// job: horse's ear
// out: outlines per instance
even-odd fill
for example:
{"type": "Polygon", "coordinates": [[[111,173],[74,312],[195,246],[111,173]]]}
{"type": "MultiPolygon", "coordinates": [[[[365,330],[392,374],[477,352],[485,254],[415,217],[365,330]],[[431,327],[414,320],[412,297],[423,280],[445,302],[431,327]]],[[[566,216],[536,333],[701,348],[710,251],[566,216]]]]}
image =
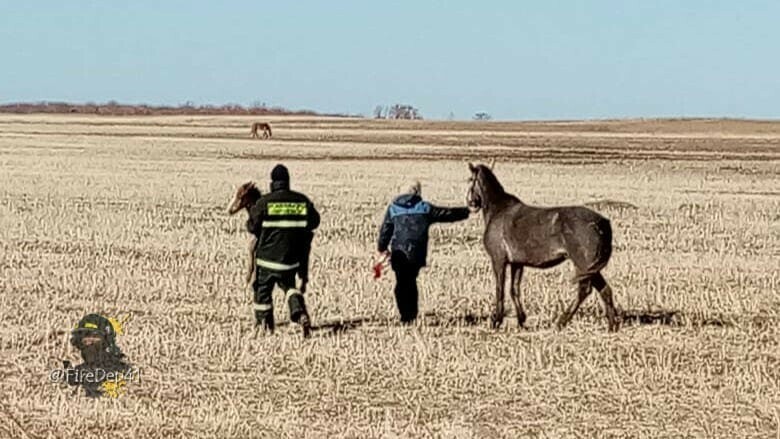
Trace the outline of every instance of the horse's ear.
{"type": "Polygon", "coordinates": [[[468,163],[469,169],[472,173],[476,173],[477,172],[477,168],[473,165],[474,164],[470,162],[468,163]]]}
{"type": "Polygon", "coordinates": [[[490,170],[493,170],[497,159],[493,158],[488,166],[490,170]]]}

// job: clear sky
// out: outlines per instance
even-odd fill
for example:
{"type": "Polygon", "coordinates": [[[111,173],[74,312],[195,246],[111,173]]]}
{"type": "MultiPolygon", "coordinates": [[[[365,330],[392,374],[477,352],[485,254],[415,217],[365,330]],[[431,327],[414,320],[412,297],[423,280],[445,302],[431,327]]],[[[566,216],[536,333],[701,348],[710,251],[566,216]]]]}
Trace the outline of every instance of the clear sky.
{"type": "Polygon", "coordinates": [[[294,109],[369,114],[377,104],[407,103],[418,107],[425,118],[444,119],[453,113],[456,119],[469,119],[475,112],[486,111],[498,119],[552,119],[681,116],[780,118],[780,1],[628,0],[556,1],[440,1],[408,0],[378,2],[365,0],[291,1],[30,1],[5,1],[0,8],[0,102],[37,101],[108,102],[163,104],[209,104],[265,102],[294,109]]]}

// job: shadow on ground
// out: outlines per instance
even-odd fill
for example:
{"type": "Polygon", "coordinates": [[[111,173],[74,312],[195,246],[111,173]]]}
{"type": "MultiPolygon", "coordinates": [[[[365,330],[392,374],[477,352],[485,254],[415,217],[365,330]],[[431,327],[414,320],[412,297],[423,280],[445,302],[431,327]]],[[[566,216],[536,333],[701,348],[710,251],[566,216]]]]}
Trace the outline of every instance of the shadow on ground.
{"type": "Polygon", "coordinates": [[[480,325],[490,320],[489,315],[476,315],[471,313],[467,313],[462,315],[441,316],[434,312],[424,313],[422,322],[424,326],[429,326],[433,327],[442,326],[452,326],[456,327],[463,326],[475,326],[480,325]]]}
{"type": "MultiPolygon", "coordinates": [[[[334,335],[352,330],[364,326],[394,326],[399,324],[389,319],[380,317],[360,317],[351,319],[343,319],[312,325],[312,332],[316,335],[334,335]]],[[[278,322],[276,328],[294,325],[291,321],[278,322]]]]}
{"type": "Polygon", "coordinates": [[[725,317],[717,317],[689,316],[678,310],[623,310],[621,314],[623,326],[652,325],[661,325],[677,327],[689,326],[694,327],[703,326],[726,327],[730,327],[734,326],[734,321],[725,317]]]}
{"type": "MultiPolygon", "coordinates": [[[[380,327],[400,327],[405,326],[396,318],[391,318],[376,316],[370,317],[361,317],[352,319],[323,322],[312,326],[313,333],[325,335],[329,334],[333,335],[346,332],[363,326],[380,327]]],[[[453,327],[476,326],[488,321],[489,315],[477,315],[469,313],[463,315],[451,316],[442,316],[434,312],[430,312],[421,315],[417,322],[413,324],[425,327],[453,327]]],[[[292,325],[291,321],[277,323],[277,327],[282,327],[292,325]]]]}
{"type": "MultiPolygon", "coordinates": [[[[621,327],[628,327],[646,325],[659,325],[673,327],[700,327],[704,326],[717,327],[735,327],[734,321],[726,317],[689,316],[678,310],[634,310],[630,309],[621,311],[621,327]]],[[[327,321],[312,326],[313,333],[318,336],[326,336],[340,334],[361,327],[404,327],[397,318],[390,318],[379,316],[370,316],[343,320],[327,321]]],[[[422,314],[414,324],[424,327],[468,327],[486,325],[490,319],[490,315],[478,315],[470,313],[459,315],[440,315],[434,312],[422,314]]],[[[588,318],[604,319],[603,315],[584,313],[588,318]]],[[[277,327],[290,326],[292,322],[287,321],[278,323],[277,327]]],[[[505,318],[511,319],[512,315],[505,318]]]]}

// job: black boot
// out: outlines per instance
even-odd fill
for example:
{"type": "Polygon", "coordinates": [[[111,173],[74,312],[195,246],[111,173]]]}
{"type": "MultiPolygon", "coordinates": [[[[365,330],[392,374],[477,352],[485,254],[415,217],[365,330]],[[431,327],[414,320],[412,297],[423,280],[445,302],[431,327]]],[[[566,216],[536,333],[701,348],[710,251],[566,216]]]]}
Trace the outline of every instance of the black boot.
{"type": "Polygon", "coordinates": [[[273,313],[262,313],[256,312],[256,327],[260,327],[266,332],[270,334],[274,332],[275,327],[275,323],[273,313]]]}
{"type": "Polygon", "coordinates": [[[311,333],[311,323],[308,314],[304,313],[302,313],[299,318],[298,321],[302,328],[304,338],[309,338],[311,333]]]}

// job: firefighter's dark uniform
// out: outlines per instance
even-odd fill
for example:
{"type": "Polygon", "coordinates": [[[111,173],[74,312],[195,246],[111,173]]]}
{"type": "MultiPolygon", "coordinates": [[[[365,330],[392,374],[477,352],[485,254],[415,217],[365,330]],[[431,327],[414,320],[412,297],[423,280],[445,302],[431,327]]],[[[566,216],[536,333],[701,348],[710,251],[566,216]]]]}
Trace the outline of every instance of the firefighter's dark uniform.
{"type": "Polygon", "coordinates": [[[261,197],[251,209],[247,223],[247,230],[257,236],[257,243],[255,248],[256,266],[256,274],[253,286],[255,292],[254,303],[256,323],[273,331],[274,326],[272,292],[276,284],[285,292],[292,321],[299,322],[302,316],[308,316],[302,292],[295,286],[295,276],[298,272],[303,279],[308,271],[302,265],[307,264],[313,230],[319,226],[320,216],[311,201],[303,194],[290,190],[288,170],[283,166],[278,164],[272,172],[271,192],[261,197]]]}
{"type": "Polygon", "coordinates": [[[397,197],[388,208],[379,232],[378,247],[379,252],[391,251],[391,266],[396,275],[395,298],[402,322],[409,323],[418,316],[418,300],[417,277],[421,268],[426,265],[429,225],[439,222],[454,222],[467,219],[469,215],[469,208],[444,208],[435,206],[425,201],[416,192],[397,197]]]}

